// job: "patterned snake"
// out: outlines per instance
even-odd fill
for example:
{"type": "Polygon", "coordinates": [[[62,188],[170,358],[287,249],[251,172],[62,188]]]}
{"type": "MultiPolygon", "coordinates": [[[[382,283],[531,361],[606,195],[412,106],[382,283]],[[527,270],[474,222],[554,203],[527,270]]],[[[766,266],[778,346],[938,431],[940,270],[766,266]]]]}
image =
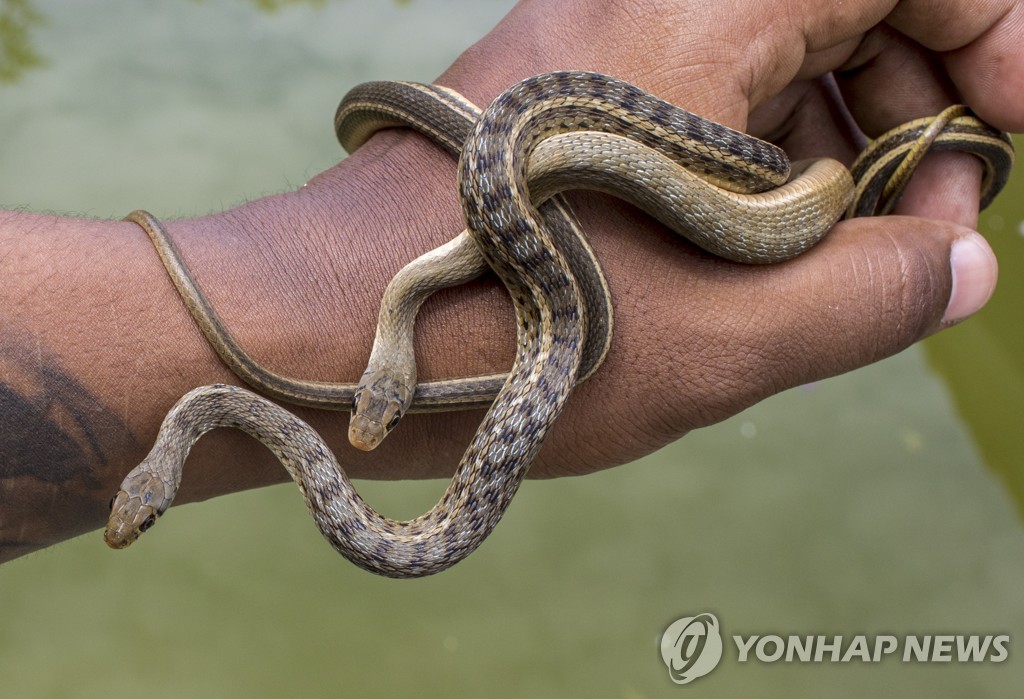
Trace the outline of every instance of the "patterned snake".
{"type": "Polygon", "coordinates": [[[285,410],[244,389],[226,386],[202,387],[189,393],[168,413],[151,453],[125,480],[114,499],[105,539],[114,548],[126,546],[152,525],[173,499],[189,449],[204,432],[224,425],[242,429],[270,447],[296,481],[322,533],[338,551],[367,570],[394,577],[422,576],[448,568],[476,548],[500,519],[577,379],[594,372],[606,352],[611,332],[611,307],[602,272],[564,205],[552,196],[568,188],[592,188],[621,196],[705,248],[728,259],[756,264],[790,259],[815,243],[844,212],[860,216],[892,204],[927,148],[956,148],[976,153],[986,165],[982,199],[986,205],[1005,183],[1014,155],[1008,138],[957,106],[932,119],[912,121],[877,140],[854,165],[856,187],[844,167],[827,159],[797,166],[800,175],[787,181],[789,162],[776,147],[683,111],[622,81],[591,73],[563,72],[533,77],[506,90],[474,124],[478,110],[448,89],[403,83],[374,83],[357,88],[340,104],[336,124],[342,143],[353,149],[381,127],[411,125],[456,152],[465,141],[459,165],[459,186],[468,232],[399,273],[386,295],[371,366],[359,387],[288,379],[268,371],[245,354],[213,313],[159,223],[140,211],[129,217],[148,231],[193,316],[224,360],[246,381],[279,399],[320,407],[365,409],[375,385],[386,384],[383,413],[370,421],[388,430],[408,407],[396,385],[415,386],[415,369],[395,367],[404,350],[387,351],[398,329],[411,359],[411,327],[418,306],[432,290],[479,274],[479,254],[507,286],[515,306],[519,341],[509,375],[417,385],[411,409],[438,410],[491,404],[443,497],[431,511],[413,521],[399,522],[382,517],[360,499],[332,454],[312,429],[285,410]],[[423,268],[450,269],[453,259],[471,271],[426,284],[423,268]]]}

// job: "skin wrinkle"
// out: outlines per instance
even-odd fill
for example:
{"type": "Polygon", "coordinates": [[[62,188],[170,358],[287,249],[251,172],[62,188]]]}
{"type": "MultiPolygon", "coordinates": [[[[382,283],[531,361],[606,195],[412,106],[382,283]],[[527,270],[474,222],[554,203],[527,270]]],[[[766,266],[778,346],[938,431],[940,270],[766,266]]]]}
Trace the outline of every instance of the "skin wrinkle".
{"type": "MultiPolygon", "coordinates": [[[[937,275],[947,277],[948,260],[937,260],[905,246],[899,234],[890,232],[869,255],[862,251],[860,257],[852,259],[850,267],[854,272],[865,277],[857,282],[859,286],[876,290],[874,297],[875,314],[879,322],[870,343],[865,343],[864,353],[859,359],[866,363],[878,360],[909,346],[923,336],[941,310],[934,307],[936,297],[933,278],[937,275]],[[880,245],[883,240],[889,243],[888,250],[880,245]],[[889,271],[895,268],[896,274],[889,271]]],[[[949,289],[947,284],[944,290],[947,298],[949,289]]]]}
{"type": "MultiPolygon", "coordinates": [[[[623,386],[623,405],[609,416],[607,434],[619,435],[612,443],[622,448],[633,460],[651,452],[678,438],[681,424],[676,402],[689,402],[689,396],[701,392],[689,373],[663,372],[659,379],[675,399],[672,403],[652,405],[652,397],[637,386],[623,386]]],[[[649,366],[668,367],[678,360],[679,344],[663,341],[652,343],[636,360],[650,362],[649,366]]],[[[614,466],[614,460],[608,459],[607,450],[601,450],[591,465],[598,470],[614,466]]],[[[609,370],[616,371],[628,370],[621,357],[609,357],[605,364],[610,363],[609,370]]],[[[597,390],[593,384],[585,384],[576,390],[586,392],[579,396],[579,400],[594,400],[588,394],[597,390]]],[[[580,475],[585,471],[577,466],[570,471],[580,475]]],[[[556,428],[563,424],[560,420],[556,428]]]]}
{"type": "MultiPolygon", "coordinates": [[[[958,66],[965,61],[959,60],[948,60],[957,54],[952,54],[947,59],[946,64],[953,78],[972,106],[976,108],[980,115],[1000,127],[1012,130],[1019,125],[1007,122],[1000,122],[998,118],[984,109],[985,104],[995,99],[999,92],[980,90],[977,77],[980,73],[978,66],[971,66],[969,70],[962,70],[958,66]],[[962,72],[964,76],[962,80],[957,78],[962,72]],[[964,91],[964,85],[971,89],[964,91]]],[[[914,81],[898,74],[889,74],[890,86],[907,86],[909,92],[909,87],[914,85],[914,81]]],[[[992,7],[987,4],[982,8],[987,11],[975,13],[977,17],[984,17],[987,23],[992,21],[991,13],[992,7]]],[[[1006,35],[1006,29],[1005,25],[1000,25],[998,29],[984,34],[1006,35]]],[[[935,11],[933,4],[929,9],[929,17],[941,17],[941,13],[935,11]]],[[[959,26],[960,22],[943,22],[942,29],[955,25],[959,26]]],[[[971,46],[978,51],[977,43],[981,43],[981,38],[974,36],[976,43],[971,46]]],[[[813,18],[809,26],[817,28],[813,18]]],[[[889,128],[898,122],[893,122],[884,128],[889,128]]],[[[1001,86],[997,84],[997,88],[1005,89],[1005,85],[1001,86]]],[[[1017,81],[1021,80],[1019,71],[1017,81]]],[[[967,41],[961,36],[960,41],[967,41]]],[[[1018,13],[1020,8],[1014,8],[1018,13]]],[[[936,32],[937,27],[931,29],[936,32]]],[[[867,112],[872,113],[870,107],[867,112]]],[[[1020,57],[1015,57],[1018,62],[1020,57]]],[[[958,56],[961,60],[964,56],[958,56]]],[[[856,100],[853,104],[859,104],[856,100]]],[[[903,5],[909,4],[905,1],[903,5]]]]}
{"type": "MultiPolygon", "coordinates": [[[[268,249],[269,260],[262,266],[251,265],[246,259],[233,259],[231,269],[214,270],[220,276],[232,279],[231,287],[254,289],[253,293],[244,296],[225,320],[228,327],[233,328],[243,347],[252,347],[271,337],[271,346],[287,350],[275,356],[268,356],[267,361],[273,365],[285,365],[310,356],[326,358],[323,348],[332,342],[319,309],[330,308],[334,295],[326,290],[330,285],[322,283],[302,284],[302,278],[321,281],[338,273],[329,267],[323,251],[330,248],[295,248],[270,245],[272,232],[261,226],[249,231],[253,239],[267,238],[267,243],[257,243],[258,247],[268,249]],[[269,298],[275,298],[288,309],[289,323],[281,323],[264,312],[269,298]],[[260,286],[259,280],[268,276],[267,281],[260,286]],[[269,276],[264,270],[274,270],[269,276]],[[279,273],[291,271],[290,276],[279,273]]],[[[220,242],[224,252],[220,259],[232,259],[231,251],[237,247],[229,239],[220,242]]],[[[319,375],[329,376],[332,369],[328,361],[313,369],[319,375]]],[[[221,307],[213,300],[215,309],[221,307]]]]}
{"type": "MultiPolygon", "coordinates": [[[[336,317],[325,317],[321,309],[332,308],[335,294],[324,292],[330,286],[321,281],[338,273],[328,266],[324,254],[291,247],[269,253],[270,259],[260,265],[244,258],[236,260],[230,269],[211,270],[204,277],[202,267],[196,271],[198,283],[205,286],[205,278],[225,286],[224,297],[212,301],[243,347],[255,348],[261,345],[269,349],[255,355],[270,366],[298,374],[294,367],[300,362],[306,365],[302,370],[304,375],[328,377],[338,370],[325,350],[338,337],[351,334],[351,330],[343,334],[335,331],[336,317]],[[287,310],[285,321],[265,313],[268,303],[278,304],[287,310]],[[250,290],[240,298],[227,298],[230,288],[244,288],[250,290]]],[[[370,318],[357,318],[348,322],[359,328],[370,323],[370,318]]],[[[252,236],[255,240],[261,234],[271,238],[272,231],[255,229],[252,236]]],[[[336,312],[347,320],[350,316],[347,308],[342,307],[336,312]]],[[[255,242],[257,248],[275,247],[255,242]]],[[[226,242],[219,242],[226,251],[231,249],[226,242]]]]}
{"type": "Polygon", "coordinates": [[[858,36],[828,48],[817,51],[807,53],[803,62],[796,74],[795,79],[800,80],[821,78],[823,74],[837,71],[842,67],[848,64],[852,57],[856,55],[863,43],[865,36],[858,36]]]}
{"type": "MultiPolygon", "coordinates": [[[[876,264],[874,260],[877,256],[874,249],[869,251],[853,246],[846,246],[844,263],[835,267],[831,272],[827,288],[838,290],[843,297],[836,306],[836,310],[841,316],[851,304],[858,303],[856,299],[849,298],[849,293],[843,293],[845,289],[860,288],[869,288],[876,292],[865,305],[866,311],[876,318],[880,317],[877,299],[877,293],[884,293],[885,286],[878,283],[875,271],[876,264]]],[[[867,336],[855,337],[848,331],[830,334],[831,346],[844,347],[867,336]]],[[[851,236],[856,235],[856,230],[851,231],[849,224],[842,224],[831,233],[835,237],[844,234],[851,236]]],[[[875,348],[878,340],[872,339],[867,351],[866,356],[873,356],[878,352],[875,348]]],[[[884,338],[886,334],[872,332],[871,337],[877,336],[884,338]]],[[[842,330],[841,321],[836,328],[842,330]]],[[[864,355],[857,358],[864,359],[864,355]]]]}
{"type": "MultiPolygon", "coordinates": [[[[913,307],[917,305],[913,292],[913,282],[914,276],[908,272],[915,268],[908,259],[909,253],[896,248],[895,252],[897,256],[900,272],[896,279],[896,284],[898,291],[897,298],[901,299],[901,303],[894,309],[889,309],[889,313],[894,319],[893,333],[899,336],[913,335],[916,339],[920,334],[909,330],[906,320],[914,315],[913,311],[919,310],[913,307]]],[[[876,351],[881,350],[880,346],[876,351]]]]}
{"type": "Polygon", "coordinates": [[[882,323],[874,337],[869,357],[879,356],[889,336],[901,337],[905,329],[903,321],[905,302],[907,294],[907,259],[894,240],[890,239],[893,244],[888,252],[895,256],[898,273],[882,275],[878,272],[879,265],[878,259],[870,261],[869,271],[873,279],[877,279],[880,292],[877,296],[878,309],[877,314],[882,323]],[[885,299],[891,299],[887,304],[885,299]]]}
{"type": "Polygon", "coordinates": [[[928,332],[930,326],[923,321],[930,316],[933,309],[926,307],[927,300],[937,298],[949,298],[951,287],[946,269],[940,271],[935,268],[934,261],[917,250],[899,248],[901,293],[898,311],[898,321],[893,333],[900,339],[900,343],[908,347],[928,332]],[[921,268],[925,270],[925,274],[920,273],[921,268]]]}
{"type": "MultiPolygon", "coordinates": [[[[770,133],[763,133],[761,137],[785,148],[785,143],[795,131],[808,131],[806,117],[802,116],[804,110],[819,100],[821,96],[812,83],[808,81],[800,86],[804,89],[787,91],[784,98],[772,100],[753,112],[750,123],[752,129],[762,120],[774,125],[770,133]],[[790,115],[789,118],[779,118],[779,113],[790,115]],[[760,116],[766,112],[766,116],[760,116]]],[[[786,151],[791,160],[799,157],[790,150],[786,151]]],[[[799,139],[792,139],[799,149],[799,139]]],[[[816,152],[815,157],[821,157],[816,152]]]]}
{"type": "Polygon", "coordinates": [[[418,376],[424,380],[447,377],[446,369],[437,362],[438,355],[444,353],[442,338],[454,339],[468,346],[483,346],[482,350],[464,358],[460,370],[465,376],[482,375],[507,370],[512,365],[515,333],[511,304],[496,280],[489,275],[486,279],[475,281],[458,288],[441,290],[425,302],[417,319],[417,332],[414,339],[418,376]],[[474,298],[486,298],[488,303],[499,306],[502,311],[468,323],[461,315],[452,313],[452,308],[463,305],[464,300],[474,298]]]}

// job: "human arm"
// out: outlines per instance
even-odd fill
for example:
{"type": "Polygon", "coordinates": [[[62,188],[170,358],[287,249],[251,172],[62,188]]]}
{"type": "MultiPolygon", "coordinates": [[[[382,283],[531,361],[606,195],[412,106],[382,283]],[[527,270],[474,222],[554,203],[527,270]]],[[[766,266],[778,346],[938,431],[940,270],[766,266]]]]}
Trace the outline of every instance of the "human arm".
{"type": "MultiPolygon", "coordinates": [[[[852,369],[908,346],[936,324],[949,297],[949,250],[959,228],[910,220],[856,222],[838,227],[823,246],[796,262],[774,268],[741,268],[695,253],[628,208],[595,195],[575,199],[587,230],[591,232],[616,294],[618,328],[612,354],[595,379],[579,388],[532,472],[536,475],[582,473],[630,460],[786,387],[852,369]]],[[[11,552],[17,539],[41,545],[99,526],[118,481],[148,449],[163,413],[186,389],[232,378],[191,325],[146,239],[131,225],[17,214],[0,217],[3,375],[14,398],[6,402],[0,534],[11,552]]],[[[306,189],[256,201],[220,216],[171,223],[171,230],[227,323],[261,361],[293,376],[354,379],[362,370],[375,326],[376,305],[389,278],[406,260],[452,237],[462,227],[454,194],[454,161],[411,133],[377,137],[359,155],[315,178],[306,189]]],[[[908,60],[891,46],[873,58],[872,41],[858,43],[855,32],[828,39],[801,3],[777,3],[770,21],[727,3],[526,2],[441,79],[481,103],[520,77],[550,69],[585,68],[616,74],[692,110],[742,129],[751,103],[760,106],[750,122],[755,132],[778,138],[794,153],[846,155],[847,141],[814,124],[832,123],[812,83],[799,83],[769,105],[766,100],[800,69],[809,77],[845,62],[869,62],[850,83],[855,113],[870,131],[939,109],[927,70],[901,94],[889,60],[908,60]],[[826,49],[804,61],[803,35],[814,36],[826,49]],[[885,90],[871,89],[872,74],[885,76],[885,90]]],[[[418,328],[422,377],[486,373],[508,367],[512,343],[511,309],[493,281],[446,294],[427,307],[418,328]]],[[[326,435],[351,473],[385,479],[449,473],[480,417],[479,413],[408,417],[377,453],[364,458],[344,444],[342,415],[301,413],[326,435]]],[[[202,441],[188,467],[181,502],[283,480],[287,476],[251,439],[225,431],[202,441]]],[[[967,100],[988,119],[1005,128],[1019,127],[1020,108],[1009,88],[1021,86],[1005,36],[1013,37],[1013,16],[985,35],[992,46],[959,51],[946,61],[992,91],[967,100]],[[1007,75],[962,68],[962,62],[1000,65],[1007,75]]],[[[977,185],[969,159],[961,169],[964,182],[952,197],[948,188],[918,187],[918,210],[970,223],[977,185]]],[[[882,4],[860,4],[869,27],[885,14],[882,4]]]]}

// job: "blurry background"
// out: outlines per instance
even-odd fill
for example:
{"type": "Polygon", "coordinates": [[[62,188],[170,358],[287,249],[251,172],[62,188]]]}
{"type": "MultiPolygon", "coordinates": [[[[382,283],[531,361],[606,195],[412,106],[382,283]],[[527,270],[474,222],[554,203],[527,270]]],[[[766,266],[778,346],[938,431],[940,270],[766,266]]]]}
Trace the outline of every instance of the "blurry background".
{"type": "MultiPolygon", "coordinates": [[[[846,376],[787,392],[630,466],[584,478],[527,483],[492,538],[465,563],[437,577],[414,582],[379,579],[351,566],[322,541],[292,484],[177,508],[137,548],[110,552],[95,533],[0,567],[0,692],[10,697],[317,696],[486,695],[495,696],[771,696],[1017,696],[1024,674],[1016,644],[1024,641],[1024,536],[1020,523],[1024,336],[1022,326],[1021,178],[1019,174],[981,225],[1000,255],[1002,274],[996,300],[980,316],[890,360],[846,376]],[[677,617],[705,611],[718,613],[725,633],[838,634],[1012,633],[1011,658],[1001,665],[737,664],[730,643],[718,671],[683,690],[671,685],[656,646],[661,632],[677,617]]],[[[0,0],[0,207],[115,217],[142,206],[162,217],[201,214],[298,185],[343,157],[330,126],[336,103],[349,87],[369,79],[431,80],[510,8],[512,0],[279,2],[234,0],[139,3],[111,0],[0,0]]],[[[359,483],[371,503],[393,516],[414,516],[431,505],[445,485],[436,483],[359,483]]]]}

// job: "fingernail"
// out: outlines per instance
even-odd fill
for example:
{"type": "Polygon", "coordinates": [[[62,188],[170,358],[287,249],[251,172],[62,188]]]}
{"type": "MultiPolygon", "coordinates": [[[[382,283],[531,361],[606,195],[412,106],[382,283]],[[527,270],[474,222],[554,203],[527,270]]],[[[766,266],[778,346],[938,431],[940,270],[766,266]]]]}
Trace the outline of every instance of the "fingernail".
{"type": "Polygon", "coordinates": [[[996,257],[983,237],[976,232],[954,241],[951,247],[950,261],[952,274],[952,289],[950,299],[942,320],[943,326],[958,322],[972,315],[982,308],[990,298],[995,288],[998,272],[996,257]]]}

